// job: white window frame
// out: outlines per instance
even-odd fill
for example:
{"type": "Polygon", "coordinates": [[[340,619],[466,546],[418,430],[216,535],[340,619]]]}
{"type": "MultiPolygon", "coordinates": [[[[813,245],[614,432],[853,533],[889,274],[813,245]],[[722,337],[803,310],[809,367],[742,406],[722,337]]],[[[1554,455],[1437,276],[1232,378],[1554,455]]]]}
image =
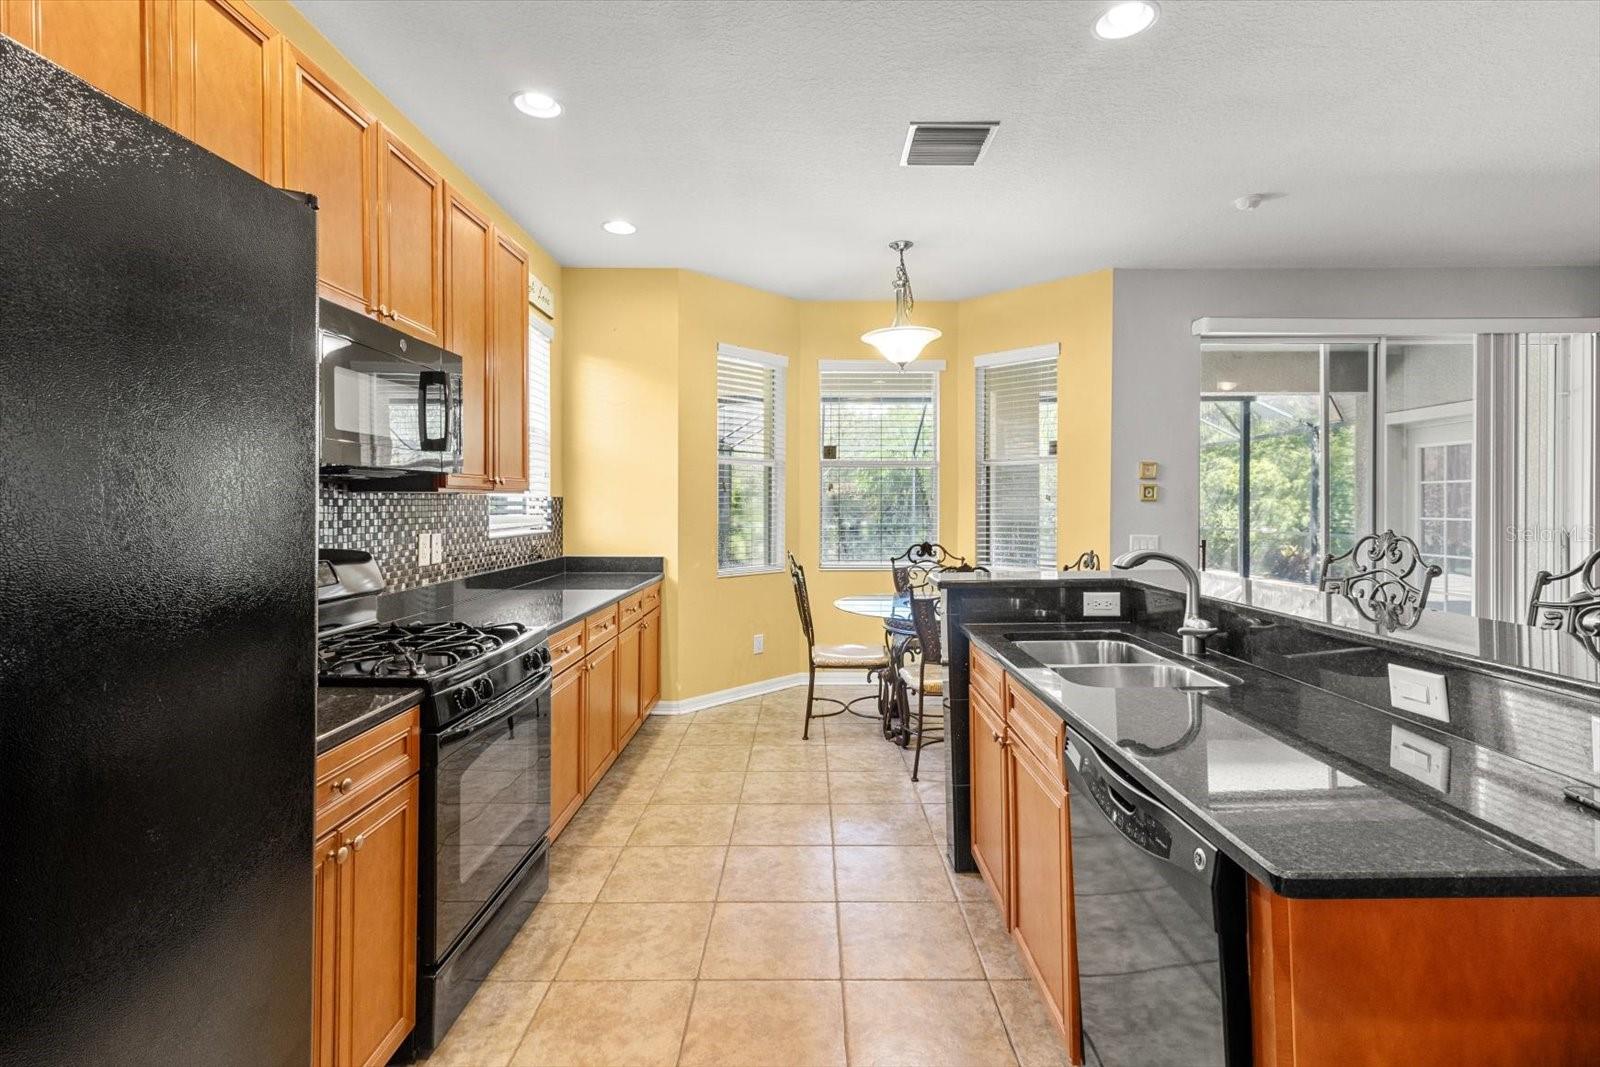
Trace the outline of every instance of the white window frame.
{"type": "Polygon", "coordinates": [[[553,473],[553,355],[550,350],[554,340],[554,327],[537,312],[530,310],[526,408],[527,416],[529,487],[525,493],[505,494],[490,494],[491,511],[487,520],[487,534],[492,538],[548,533],[552,531],[550,502],[553,473]],[[536,386],[534,333],[544,341],[543,361],[544,417],[542,427],[536,419],[536,386]],[[495,501],[520,503],[524,510],[521,515],[495,516],[491,510],[495,501]]]}
{"type": "MultiPolygon", "coordinates": [[[[985,555],[993,540],[984,536],[983,524],[985,516],[983,504],[988,468],[1005,466],[1038,466],[1042,469],[1046,463],[1056,464],[1058,507],[1061,487],[1059,479],[1061,398],[1058,386],[1055,396],[1057,415],[1057,454],[1030,460],[1011,460],[995,463],[985,462],[985,412],[980,382],[981,372],[1013,365],[1050,360],[1055,361],[1057,382],[1059,382],[1060,343],[1053,342],[977,356],[974,360],[974,442],[975,446],[974,543],[978,564],[985,567],[1018,568],[1017,563],[996,564],[985,555]]],[[[1051,546],[1051,559],[1035,561],[1023,569],[1054,569],[1058,564],[1060,531],[1058,517],[1052,517],[1056,522],[1056,544],[1051,546]]]]}
{"type": "Polygon", "coordinates": [[[818,455],[820,464],[818,494],[818,565],[821,570],[855,571],[882,571],[888,567],[889,556],[880,561],[828,562],[823,555],[822,517],[827,496],[827,474],[830,467],[853,468],[926,468],[930,474],[933,529],[927,531],[927,540],[937,541],[940,514],[939,473],[941,383],[945,362],[933,360],[919,360],[899,371],[875,360],[826,360],[819,363],[818,384],[818,455]],[[823,438],[823,404],[822,375],[831,373],[882,376],[887,372],[928,374],[932,376],[932,397],[933,427],[931,460],[830,460],[822,457],[823,438]]]}
{"type": "MultiPolygon", "coordinates": [[[[772,527],[767,533],[771,558],[769,563],[727,568],[721,566],[720,540],[722,499],[719,491],[715,503],[718,535],[714,547],[717,557],[717,577],[737,577],[781,572],[786,566],[786,447],[787,357],[726,343],[719,343],[716,352],[718,367],[723,359],[756,365],[773,371],[773,456],[765,458],[714,455],[716,473],[713,484],[719,487],[721,467],[770,468],[772,473],[770,510],[772,527]]],[[[717,419],[714,415],[712,422],[712,435],[717,433],[717,419]]]]}

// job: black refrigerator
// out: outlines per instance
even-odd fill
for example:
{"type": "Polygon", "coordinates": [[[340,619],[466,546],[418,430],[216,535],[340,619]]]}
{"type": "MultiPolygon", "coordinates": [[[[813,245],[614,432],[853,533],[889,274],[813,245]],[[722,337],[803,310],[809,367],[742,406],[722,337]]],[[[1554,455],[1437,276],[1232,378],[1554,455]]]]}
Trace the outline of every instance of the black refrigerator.
{"type": "Polygon", "coordinates": [[[0,1061],[10,1067],[101,1064],[303,1066],[311,1059],[312,797],[315,721],[315,227],[311,200],[273,189],[0,36],[0,822],[0,1061]]]}

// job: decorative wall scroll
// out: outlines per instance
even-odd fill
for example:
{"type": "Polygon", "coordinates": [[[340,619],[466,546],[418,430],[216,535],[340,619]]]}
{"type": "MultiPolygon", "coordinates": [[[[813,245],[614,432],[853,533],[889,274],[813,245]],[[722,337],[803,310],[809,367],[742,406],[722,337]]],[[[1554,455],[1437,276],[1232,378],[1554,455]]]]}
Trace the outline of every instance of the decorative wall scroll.
{"type": "Polygon", "coordinates": [[[1528,626],[1568,633],[1582,643],[1591,656],[1600,659],[1600,549],[1569,571],[1557,574],[1541,570],[1535,577],[1527,618],[1528,626]],[[1581,588],[1572,591],[1567,599],[1543,599],[1547,587],[1577,579],[1581,588]]]}
{"type": "Polygon", "coordinates": [[[1347,553],[1326,556],[1322,565],[1319,589],[1344,596],[1364,618],[1385,630],[1410,629],[1417,625],[1426,606],[1432,581],[1443,573],[1442,567],[1423,560],[1415,541],[1391,530],[1362,537],[1347,553]]]}

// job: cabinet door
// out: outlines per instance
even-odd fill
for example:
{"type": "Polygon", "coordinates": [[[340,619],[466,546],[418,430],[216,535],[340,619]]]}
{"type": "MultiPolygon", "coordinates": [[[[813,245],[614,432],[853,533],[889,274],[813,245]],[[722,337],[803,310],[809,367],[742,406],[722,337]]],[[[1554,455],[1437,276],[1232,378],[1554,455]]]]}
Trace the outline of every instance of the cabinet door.
{"type": "Polygon", "coordinates": [[[617,639],[616,666],[616,733],[619,749],[623,746],[637,728],[641,718],[640,685],[641,649],[641,626],[635,625],[622,630],[617,639]]]}
{"type": "Polygon", "coordinates": [[[639,625],[640,633],[640,682],[639,687],[640,719],[646,716],[659,699],[661,690],[660,679],[661,649],[660,610],[654,610],[649,612],[639,625]]]}
{"type": "Polygon", "coordinates": [[[285,42],[283,113],[284,188],[316,194],[318,201],[317,221],[319,294],[365,314],[376,309],[376,239],[373,215],[376,201],[377,126],[371,115],[295,48],[285,42]]]}
{"type": "Polygon", "coordinates": [[[337,1063],[336,1024],[337,1004],[336,999],[339,925],[338,920],[339,869],[349,859],[348,847],[341,853],[337,833],[329,833],[316,842],[313,849],[314,891],[313,1016],[312,1067],[334,1067],[337,1063]]]}
{"type": "Polygon", "coordinates": [[[1043,995],[1056,1027],[1063,1035],[1074,1063],[1080,1061],[1070,858],[1070,836],[1066,789],[1059,775],[1050,771],[1021,744],[1007,745],[1009,793],[1007,862],[1010,881],[1010,926],[1021,953],[1043,995]]]}
{"type": "Polygon", "coordinates": [[[444,268],[445,305],[444,309],[445,347],[462,359],[462,384],[461,425],[457,430],[462,442],[463,470],[447,477],[450,488],[487,490],[492,487],[487,441],[491,418],[489,364],[489,334],[492,318],[493,228],[487,219],[453,189],[445,187],[444,268]]]}
{"type": "Polygon", "coordinates": [[[382,1067],[415,1025],[415,982],[417,922],[417,858],[420,805],[418,780],[415,776],[342,826],[339,839],[351,850],[341,875],[341,918],[346,921],[340,936],[340,1067],[382,1067]]]}
{"type": "Polygon", "coordinates": [[[433,345],[443,343],[443,271],[442,266],[444,185],[438,175],[388,129],[380,126],[378,179],[379,314],[399,328],[433,345]]]}
{"type": "Polygon", "coordinates": [[[1005,916],[1009,917],[1009,896],[1006,878],[1006,783],[1005,728],[999,716],[981,695],[977,687],[969,688],[969,743],[971,755],[970,783],[972,852],[979,871],[1005,916]]]}
{"type": "Polygon", "coordinates": [[[493,278],[493,327],[491,333],[491,369],[494,416],[491,423],[492,472],[499,492],[522,492],[528,488],[527,367],[528,337],[528,263],[526,253],[503,233],[497,233],[494,251],[493,278]]]}
{"type": "Polygon", "coordinates": [[[0,0],[0,31],[129,106],[165,123],[172,123],[172,68],[173,0],[0,0]]]}
{"type": "Polygon", "coordinates": [[[609,766],[616,752],[616,642],[612,641],[590,654],[585,665],[587,676],[584,685],[584,721],[583,738],[584,760],[584,794],[592,790],[609,766]]]}
{"type": "Polygon", "coordinates": [[[280,34],[241,0],[179,0],[176,22],[174,129],[263,181],[278,185],[282,179],[282,67],[280,34]]]}
{"type": "Polygon", "coordinates": [[[582,734],[582,681],[587,671],[580,664],[555,677],[552,688],[551,729],[551,827],[549,835],[552,842],[582,803],[583,787],[586,777],[581,744],[582,734]]]}

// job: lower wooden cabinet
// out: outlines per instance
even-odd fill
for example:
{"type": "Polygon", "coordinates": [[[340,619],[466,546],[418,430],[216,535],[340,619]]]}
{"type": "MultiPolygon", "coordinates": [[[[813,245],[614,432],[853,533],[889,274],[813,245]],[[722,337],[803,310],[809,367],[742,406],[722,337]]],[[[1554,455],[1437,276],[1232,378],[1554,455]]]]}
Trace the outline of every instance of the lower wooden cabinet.
{"type": "Polygon", "coordinates": [[[1009,917],[1010,908],[1006,858],[1007,823],[1006,740],[1004,719],[973,686],[969,691],[969,732],[972,854],[980,872],[1005,917],[1009,917]]]}
{"type": "Polygon", "coordinates": [[[319,1067],[376,1067],[386,1062],[414,1027],[415,1013],[418,833],[420,802],[418,779],[414,776],[318,841],[315,871],[314,1062],[319,1067]]]}
{"type": "Polygon", "coordinates": [[[555,678],[552,686],[551,719],[551,823],[549,834],[553,840],[582,803],[586,778],[583,767],[582,738],[583,704],[583,682],[586,672],[580,665],[569,668],[555,678]]]}
{"type": "Polygon", "coordinates": [[[649,610],[639,625],[640,631],[639,689],[640,719],[648,715],[660,698],[661,633],[660,610],[649,610]]]}
{"type": "Polygon", "coordinates": [[[616,720],[615,733],[620,747],[630,739],[642,720],[640,697],[640,629],[637,624],[623,629],[617,638],[616,699],[616,720]]]}
{"type": "Polygon", "coordinates": [[[585,794],[593,789],[613,761],[618,751],[616,731],[616,696],[617,646],[614,640],[587,655],[584,665],[586,675],[583,685],[583,761],[585,794]]]}

